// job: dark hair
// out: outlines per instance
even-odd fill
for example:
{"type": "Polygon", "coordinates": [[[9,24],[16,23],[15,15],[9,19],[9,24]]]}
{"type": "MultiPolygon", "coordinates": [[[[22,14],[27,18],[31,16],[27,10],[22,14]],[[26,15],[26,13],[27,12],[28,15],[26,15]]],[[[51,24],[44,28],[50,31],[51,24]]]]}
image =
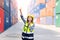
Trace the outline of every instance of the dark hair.
{"type": "Polygon", "coordinates": [[[31,23],[33,23],[33,17],[32,16],[28,16],[27,19],[27,24],[29,22],[28,18],[31,17],[32,18],[31,23]]]}

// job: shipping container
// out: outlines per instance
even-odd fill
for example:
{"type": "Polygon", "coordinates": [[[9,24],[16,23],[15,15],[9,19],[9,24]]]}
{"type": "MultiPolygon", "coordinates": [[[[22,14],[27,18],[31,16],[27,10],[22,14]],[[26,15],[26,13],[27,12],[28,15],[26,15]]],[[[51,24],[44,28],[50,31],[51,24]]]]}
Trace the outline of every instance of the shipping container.
{"type": "Polygon", "coordinates": [[[4,5],[4,0],[0,0],[0,7],[2,7],[3,9],[4,5]]]}
{"type": "Polygon", "coordinates": [[[60,27],[60,0],[56,0],[56,27],[60,27]]]}
{"type": "Polygon", "coordinates": [[[3,9],[4,5],[4,0],[0,0],[0,33],[4,31],[4,7],[3,9]]]}
{"type": "Polygon", "coordinates": [[[18,12],[17,8],[17,4],[16,0],[15,1],[11,0],[11,22],[13,26],[16,22],[17,24],[18,18],[18,14],[17,16],[18,12]]]}
{"type": "Polygon", "coordinates": [[[40,24],[46,24],[46,17],[40,17],[40,24]]]}
{"type": "Polygon", "coordinates": [[[60,13],[57,13],[56,16],[56,27],[60,27],[60,13]]]}
{"type": "Polygon", "coordinates": [[[0,10],[0,33],[4,31],[4,11],[1,7],[0,10]]]}
{"type": "Polygon", "coordinates": [[[4,30],[8,29],[11,25],[11,12],[10,14],[11,10],[10,5],[10,0],[4,0],[4,30]]]}
{"type": "Polygon", "coordinates": [[[54,17],[50,16],[47,16],[46,19],[46,24],[49,25],[53,25],[54,23],[54,17]]]}

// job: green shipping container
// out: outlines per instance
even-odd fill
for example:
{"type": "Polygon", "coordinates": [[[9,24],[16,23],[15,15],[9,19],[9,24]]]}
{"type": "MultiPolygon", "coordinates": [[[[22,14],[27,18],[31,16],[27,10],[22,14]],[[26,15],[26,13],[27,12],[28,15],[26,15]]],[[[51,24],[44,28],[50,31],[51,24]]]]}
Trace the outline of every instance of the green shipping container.
{"type": "Polygon", "coordinates": [[[60,14],[56,14],[56,27],[60,27],[60,14]]]}

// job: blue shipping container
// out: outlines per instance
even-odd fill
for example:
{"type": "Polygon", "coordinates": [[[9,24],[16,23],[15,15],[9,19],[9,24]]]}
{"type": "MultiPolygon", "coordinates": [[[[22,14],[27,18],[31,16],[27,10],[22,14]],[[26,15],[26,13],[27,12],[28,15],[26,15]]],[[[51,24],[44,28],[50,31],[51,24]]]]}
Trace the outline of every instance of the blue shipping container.
{"type": "Polygon", "coordinates": [[[10,14],[11,16],[10,11],[11,11],[10,4],[10,0],[4,0],[4,7],[5,11],[4,12],[4,30],[8,29],[11,25],[11,17],[10,14]]]}

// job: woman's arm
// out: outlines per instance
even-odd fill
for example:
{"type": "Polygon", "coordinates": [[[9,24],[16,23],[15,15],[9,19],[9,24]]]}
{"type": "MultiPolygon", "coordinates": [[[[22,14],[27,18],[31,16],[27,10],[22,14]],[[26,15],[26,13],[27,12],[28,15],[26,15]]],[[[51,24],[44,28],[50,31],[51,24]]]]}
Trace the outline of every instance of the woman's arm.
{"type": "Polygon", "coordinates": [[[20,16],[24,23],[26,22],[22,14],[21,8],[20,10],[20,16]]]}

